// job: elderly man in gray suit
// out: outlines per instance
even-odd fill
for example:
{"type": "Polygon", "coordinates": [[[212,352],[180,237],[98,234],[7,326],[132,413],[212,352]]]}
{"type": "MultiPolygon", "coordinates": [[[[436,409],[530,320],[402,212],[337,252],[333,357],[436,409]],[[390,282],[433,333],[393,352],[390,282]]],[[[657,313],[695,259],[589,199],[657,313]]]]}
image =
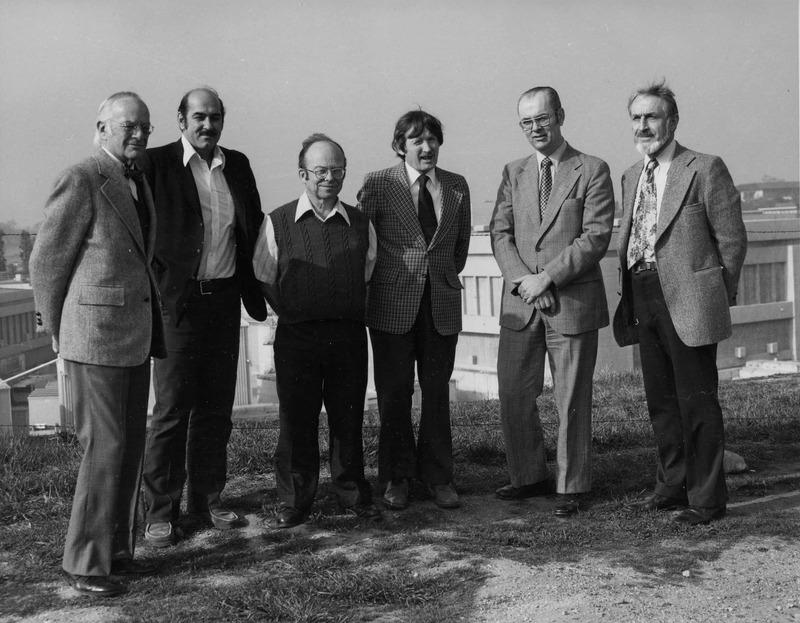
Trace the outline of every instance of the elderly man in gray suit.
{"type": "Polygon", "coordinates": [[[109,97],[99,108],[96,126],[96,153],[62,173],[45,207],[45,219],[38,233],[30,261],[31,282],[42,328],[52,334],[54,349],[62,359],[74,406],[76,434],[84,452],[78,476],[62,564],[77,591],[94,596],[114,596],[126,590],[119,577],[155,573],[155,565],[133,561],[136,511],[145,434],[151,355],[164,356],[159,299],[150,265],[155,239],[155,214],[150,190],[134,164],[143,154],[152,129],[146,104],[133,92],[120,92],[109,97]]]}
{"type": "Polygon", "coordinates": [[[592,381],[598,346],[598,329],[609,324],[607,302],[599,263],[610,242],[614,207],[613,190],[608,166],[602,160],[575,150],[560,134],[566,117],[557,92],[550,87],[535,87],[522,94],[518,101],[519,125],[536,153],[505,165],[490,228],[493,253],[504,277],[497,370],[502,423],[511,483],[496,490],[499,499],[512,500],[550,493],[553,486],[547,475],[543,435],[536,402],[542,391],[546,354],[549,358],[559,422],[555,485],[559,497],[554,511],[559,518],[574,515],[591,487],[591,417],[592,381]]]}
{"type": "Polygon", "coordinates": [[[725,515],[727,495],[723,469],[724,427],[718,398],[717,343],[732,334],[729,306],[735,304],[738,280],[747,247],[739,195],[721,158],[699,153],[679,145],[674,138],[679,119],[674,93],[662,82],[637,90],[627,102],[636,148],[644,158],[626,171],[622,179],[623,212],[618,245],[623,293],[614,320],[614,335],[620,346],[639,343],[646,398],[658,449],[655,494],[635,506],[648,510],[672,510],[685,506],[673,519],[689,525],[706,524],[725,515]]]}

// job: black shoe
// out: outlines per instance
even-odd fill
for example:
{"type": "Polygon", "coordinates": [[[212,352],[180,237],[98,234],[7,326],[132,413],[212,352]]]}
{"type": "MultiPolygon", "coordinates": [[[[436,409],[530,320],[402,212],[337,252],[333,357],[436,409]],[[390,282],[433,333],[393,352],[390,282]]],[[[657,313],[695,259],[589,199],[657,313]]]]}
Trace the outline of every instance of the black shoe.
{"type": "Polygon", "coordinates": [[[106,576],[90,576],[70,575],[71,584],[76,591],[82,594],[97,597],[113,597],[124,593],[128,590],[125,585],[106,576]]]}
{"type": "Polygon", "coordinates": [[[687,500],[683,499],[667,497],[654,493],[649,497],[642,501],[633,502],[627,506],[630,510],[652,511],[672,511],[687,505],[687,500]]]}
{"type": "Polygon", "coordinates": [[[277,528],[284,529],[295,527],[305,522],[308,514],[293,507],[281,507],[278,512],[275,524],[277,528]]]}
{"type": "Polygon", "coordinates": [[[585,508],[585,498],[580,494],[558,494],[556,505],[554,509],[554,513],[556,517],[569,517],[577,513],[580,508],[585,508]]]}
{"type": "Polygon", "coordinates": [[[151,562],[142,561],[138,561],[128,558],[112,560],[111,575],[116,576],[145,576],[157,574],[159,570],[159,565],[151,562]]]}
{"type": "Polygon", "coordinates": [[[524,499],[532,497],[548,495],[554,492],[553,482],[548,479],[545,479],[536,483],[515,487],[510,484],[498,488],[495,492],[497,498],[507,501],[524,499]]]}
{"type": "Polygon", "coordinates": [[[691,507],[683,510],[676,514],[672,519],[676,522],[692,526],[699,525],[707,525],[713,520],[719,519],[725,516],[726,512],[725,506],[717,508],[701,508],[691,507]]]}

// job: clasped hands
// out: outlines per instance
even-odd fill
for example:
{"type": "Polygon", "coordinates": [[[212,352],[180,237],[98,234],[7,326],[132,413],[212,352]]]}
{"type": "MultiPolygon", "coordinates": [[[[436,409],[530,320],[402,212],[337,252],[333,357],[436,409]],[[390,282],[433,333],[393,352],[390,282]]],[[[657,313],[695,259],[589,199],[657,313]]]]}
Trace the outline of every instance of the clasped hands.
{"type": "Polygon", "coordinates": [[[555,305],[555,297],[549,288],[553,281],[545,271],[539,273],[527,275],[517,282],[517,293],[526,304],[532,304],[538,310],[543,310],[551,308],[555,305]]]}

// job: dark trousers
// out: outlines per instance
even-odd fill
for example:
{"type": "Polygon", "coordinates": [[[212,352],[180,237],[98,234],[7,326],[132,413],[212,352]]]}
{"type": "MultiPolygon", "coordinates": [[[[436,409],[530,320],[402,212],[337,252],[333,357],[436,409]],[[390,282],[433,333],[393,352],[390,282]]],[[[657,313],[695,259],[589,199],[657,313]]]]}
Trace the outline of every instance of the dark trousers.
{"type": "Polygon", "coordinates": [[[638,330],[643,377],[648,407],[658,450],[658,461],[655,493],[674,498],[686,498],[692,507],[711,509],[723,507],[728,499],[723,467],[724,443],[724,427],[718,397],[718,376],[716,364],[716,344],[693,347],[685,345],[677,335],[666,305],[657,272],[645,271],[632,276],[634,311],[638,330]]]}
{"type": "Polygon", "coordinates": [[[368,361],[366,331],[363,323],[344,320],[322,320],[278,325],[274,345],[276,380],[279,401],[280,433],[275,455],[277,493],[282,504],[303,511],[310,509],[318,486],[320,461],[318,437],[319,415],[323,403],[326,409],[329,431],[329,450],[331,478],[341,503],[348,507],[360,502],[371,503],[371,491],[364,475],[362,430],[368,361]]]}
{"type": "Polygon", "coordinates": [[[154,361],[154,387],[156,399],[148,440],[143,474],[147,523],[175,521],[179,515],[183,486],[187,483],[187,504],[189,513],[202,513],[221,504],[220,495],[225,486],[227,465],[227,446],[232,426],[232,408],[235,392],[239,343],[240,308],[238,288],[233,280],[230,288],[207,295],[196,293],[190,298],[187,312],[177,326],[166,318],[165,334],[168,358],[154,361]]]}
{"type": "Polygon", "coordinates": [[[64,361],[64,367],[73,402],[77,437],[84,452],[78,475],[63,557],[63,569],[72,575],[105,576],[110,575],[112,559],[133,558],[135,539],[135,519],[145,437],[150,371],[150,359],[136,367],[111,367],[64,361]]]}
{"type": "Polygon", "coordinates": [[[453,370],[458,334],[442,335],[436,331],[431,311],[430,287],[426,287],[417,317],[410,331],[404,334],[396,334],[370,329],[373,352],[374,376],[381,422],[379,441],[379,479],[383,484],[389,481],[417,477],[430,485],[450,483],[453,478],[453,466],[449,403],[449,382],[453,370]],[[411,415],[415,362],[422,395],[422,403],[417,443],[415,444],[411,415]]]}

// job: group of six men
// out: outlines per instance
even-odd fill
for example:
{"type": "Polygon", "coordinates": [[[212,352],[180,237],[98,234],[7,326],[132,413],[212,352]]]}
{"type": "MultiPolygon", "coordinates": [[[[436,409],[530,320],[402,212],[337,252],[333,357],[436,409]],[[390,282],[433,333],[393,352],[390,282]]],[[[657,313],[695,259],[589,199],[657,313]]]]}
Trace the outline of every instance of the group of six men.
{"type": "MultiPolygon", "coordinates": [[[[449,411],[449,385],[461,323],[461,272],[466,262],[471,232],[469,187],[463,177],[436,166],[444,132],[438,119],[421,110],[407,112],[396,124],[391,145],[401,163],[366,175],[355,208],[338,200],[348,166],[342,146],[322,133],[304,139],[297,163],[303,194],[264,217],[251,165],[242,153],[218,146],[226,113],[221,99],[212,88],[189,90],[178,105],[179,141],[146,151],[151,126],[147,107],[135,92],[118,92],[101,104],[96,123],[96,153],[63,173],[49,198],[31,259],[31,278],[39,317],[62,359],[74,398],[76,430],[83,451],[62,564],[78,592],[108,597],[125,591],[119,577],[154,573],[154,565],[133,560],[136,506],[140,484],[144,490],[145,542],[161,548],[176,543],[184,485],[188,513],[221,530],[236,526],[242,518],[222,503],[239,349],[240,301],[253,319],[265,320],[268,302],[279,317],[273,345],[281,427],[274,459],[279,506],[276,527],[289,528],[307,520],[319,480],[318,422],[323,404],[328,417],[331,479],[340,504],[362,518],[381,517],[364,472],[361,428],[367,380],[367,326],[372,347],[380,424],[378,477],[383,507],[399,511],[409,504],[409,483],[420,479],[441,508],[457,508],[449,411]],[[156,402],[146,443],[145,428],[151,356],[156,402]],[[416,441],[411,412],[416,368],[422,399],[416,441]]],[[[561,137],[566,115],[555,89],[536,86],[518,100],[519,123],[535,153],[505,166],[490,226],[493,251],[504,278],[497,371],[510,483],[495,492],[504,501],[557,492],[555,515],[567,518],[580,508],[591,485],[591,399],[599,329],[610,324],[600,265],[611,238],[615,199],[606,163],[576,150],[561,137]],[[555,481],[548,476],[536,401],[542,390],[546,353],[549,358],[559,419],[555,481]]],[[[684,509],[674,518],[693,525],[721,517],[725,511],[722,416],[717,398],[716,343],[731,334],[730,315],[746,246],[738,195],[722,160],[686,149],[673,140],[679,116],[673,93],[662,82],[635,92],[628,104],[636,146],[644,158],[624,173],[619,250],[623,293],[613,327],[619,344],[639,343],[648,406],[658,445],[656,491],[638,506],[647,510],[684,509]]]]}

